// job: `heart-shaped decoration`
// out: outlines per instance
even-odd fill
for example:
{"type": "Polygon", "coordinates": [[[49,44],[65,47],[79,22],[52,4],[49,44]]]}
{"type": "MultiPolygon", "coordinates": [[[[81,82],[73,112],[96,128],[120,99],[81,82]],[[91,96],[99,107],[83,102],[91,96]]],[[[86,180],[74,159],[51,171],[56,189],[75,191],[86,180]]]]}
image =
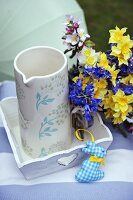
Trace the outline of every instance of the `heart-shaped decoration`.
{"type": "Polygon", "coordinates": [[[77,158],[77,154],[72,154],[72,155],[64,157],[59,158],[58,160],[58,164],[66,166],[68,165],[77,158]]]}

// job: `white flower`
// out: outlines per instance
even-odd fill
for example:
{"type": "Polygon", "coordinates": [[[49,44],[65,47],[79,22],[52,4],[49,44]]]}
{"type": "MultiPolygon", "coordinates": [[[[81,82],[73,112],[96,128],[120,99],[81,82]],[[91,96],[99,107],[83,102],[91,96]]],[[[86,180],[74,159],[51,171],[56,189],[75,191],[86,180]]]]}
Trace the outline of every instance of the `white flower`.
{"type": "Polygon", "coordinates": [[[71,35],[67,35],[66,37],[66,41],[65,39],[66,43],[68,43],[74,45],[78,43],[79,39],[78,35],[76,34],[78,33],[75,33],[71,35]]]}
{"type": "Polygon", "coordinates": [[[85,34],[85,36],[88,40],[90,37],[90,35],[89,34],[85,34]]]}
{"type": "Polygon", "coordinates": [[[79,62],[81,65],[85,64],[85,60],[86,60],[85,56],[82,54],[81,53],[81,52],[77,54],[77,59],[78,57],[79,62]]]}
{"type": "Polygon", "coordinates": [[[80,35],[80,40],[84,42],[86,38],[85,34],[84,29],[78,28],[77,30],[79,37],[80,35]]]}
{"type": "Polygon", "coordinates": [[[78,47],[81,47],[83,44],[84,43],[80,41],[78,44],[78,47]]]}
{"type": "Polygon", "coordinates": [[[72,49],[71,48],[71,45],[64,40],[63,43],[65,45],[66,45],[68,50],[72,49]]]}

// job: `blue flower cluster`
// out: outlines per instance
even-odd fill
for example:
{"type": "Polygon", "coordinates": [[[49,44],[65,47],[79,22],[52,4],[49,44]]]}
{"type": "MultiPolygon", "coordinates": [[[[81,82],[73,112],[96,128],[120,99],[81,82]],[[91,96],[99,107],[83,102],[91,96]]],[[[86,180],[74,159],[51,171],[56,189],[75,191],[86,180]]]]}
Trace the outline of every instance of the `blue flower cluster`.
{"type": "Polygon", "coordinates": [[[112,87],[112,91],[113,91],[115,95],[117,93],[119,89],[123,90],[125,93],[125,95],[129,95],[133,94],[133,86],[132,85],[128,85],[127,83],[127,85],[121,84],[120,83],[118,80],[115,87],[112,87]]]}
{"type": "Polygon", "coordinates": [[[129,95],[133,94],[133,86],[129,85],[127,85],[123,88],[121,89],[126,93],[124,94],[129,95]]]}
{"type": "Polygon", "coordinates": [[[77,106],[79,106],[83,107],[83,114],[85,118],[87,121],[91,121],[93,119],[91,114],[92,112],[96,112],[98,108],[98,106],[101,102],[103,100],[94,98],[94,86],[92,82],[87,85],[86,86],[83,90],[82,85],[82,81],[83,80],[79,79],[75,82],[77,83],[70,84],[69,90],[70,88],[69,97],[69,98],[71,102],[72,103],[77,106]]]}
{"type": "Polygon", "coordinates": [[[123,76],[123,75],[131,73],[129,74],[132,74],[133,72],[133,56],[129,59],[128,64],[128,66],[124,64],[121,65],[120,71],[119,75],[123,76]]]}
{"type": "Polygon", "coordinates": [[[100,78],[104,79],[105,78],[111,78],[111,75],[109,71],[101,67],[95,66],[97,67],[91,67],[85,66],[84,69],[83,74],[85,77],[89,75],[90,76],[95,76],[95,78],[99,80],[100,78]]]}

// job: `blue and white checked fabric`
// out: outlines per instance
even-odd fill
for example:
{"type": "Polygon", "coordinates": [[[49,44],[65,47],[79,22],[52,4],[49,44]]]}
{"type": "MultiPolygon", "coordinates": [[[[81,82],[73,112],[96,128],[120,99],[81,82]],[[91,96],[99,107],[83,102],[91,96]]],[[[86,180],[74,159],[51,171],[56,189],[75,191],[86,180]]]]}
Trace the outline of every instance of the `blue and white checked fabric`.
{"type": "Polygon", "coordinates": [[[107,153],[105,149],[99,145],[98,145],[94,142],[89,141],[87,142],[86,143],[86,147],[82,149],[83,152],[88,154],[91,155],[96,156],[100,158],[104,158],[105,157],[107,153]]]}
{"type": "MultiPolygon", "coordinates": [[[[6,132],[1,122],[0,125],[0,200],[63,200],[113,200],[133,200],[133,136],[131,133],[126,139],[120,134],[118,130],[113,128],[108,122],[107,125],[110,129],[113,135],[114,140],[108,151],[108,155],[106,157],[105,165],[101,169],[105,172],[105,176],[102,180],[89,184],[78,183],[74,178],[76,173],[80,168],[80,166],[75,167],[59,172],[55,173],[42,177],[28,181],[24,178],[22,174],[18,168],[15,161],[13,153],[7,138],[6,132]]],[[[0,100],[8,96],[15,96],[15,86],[14,82],[5,82],[0,84],[0,100]]]]}
{"type": "Polygon", "coordinates": [[[86,183],[96,181],[103,178],[104,176],[104,172],[100,170],[99,169],[100,164],[95,162],[96,163],[92,162],[88,161],[90,160],[85,160],[82,164],[81,168],[78,172],[75,177],[78,182],[81,182],[86,183]]]}
{"type": "MultiPolygon", "coordinates": [[[[102,179],[104,176],[104,172],[99,169],[100,165],[100,163],[98,162],[94,162],[89,159],[87,160],[85,160],[82,164],[81,168],[78,172],[75,177],[78,182],[82,182],[86,183],[91,182],[102,179]]],[[[86,147],[81,150],[86,153],[91,155],[92,156],[96,156],[96,158],[104,158],[106,155],[106,150],[102,147],[98,145],[94,142],[89,141],[86,143],[86,147]]]]}

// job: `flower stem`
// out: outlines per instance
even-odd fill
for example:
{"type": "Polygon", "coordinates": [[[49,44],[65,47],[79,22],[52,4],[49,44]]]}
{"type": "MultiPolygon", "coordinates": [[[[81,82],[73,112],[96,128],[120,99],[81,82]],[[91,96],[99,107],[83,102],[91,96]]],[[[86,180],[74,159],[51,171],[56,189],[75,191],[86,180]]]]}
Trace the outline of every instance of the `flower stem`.
{"type": "Polygon", "coordinates": [[[119,124],[116,125],[118,126],[115,125],[116,128],[118,128],[118,129],[122,135],[126,138],[128,137],[128,132],[125,130],[123,125],[119,124]]]}

